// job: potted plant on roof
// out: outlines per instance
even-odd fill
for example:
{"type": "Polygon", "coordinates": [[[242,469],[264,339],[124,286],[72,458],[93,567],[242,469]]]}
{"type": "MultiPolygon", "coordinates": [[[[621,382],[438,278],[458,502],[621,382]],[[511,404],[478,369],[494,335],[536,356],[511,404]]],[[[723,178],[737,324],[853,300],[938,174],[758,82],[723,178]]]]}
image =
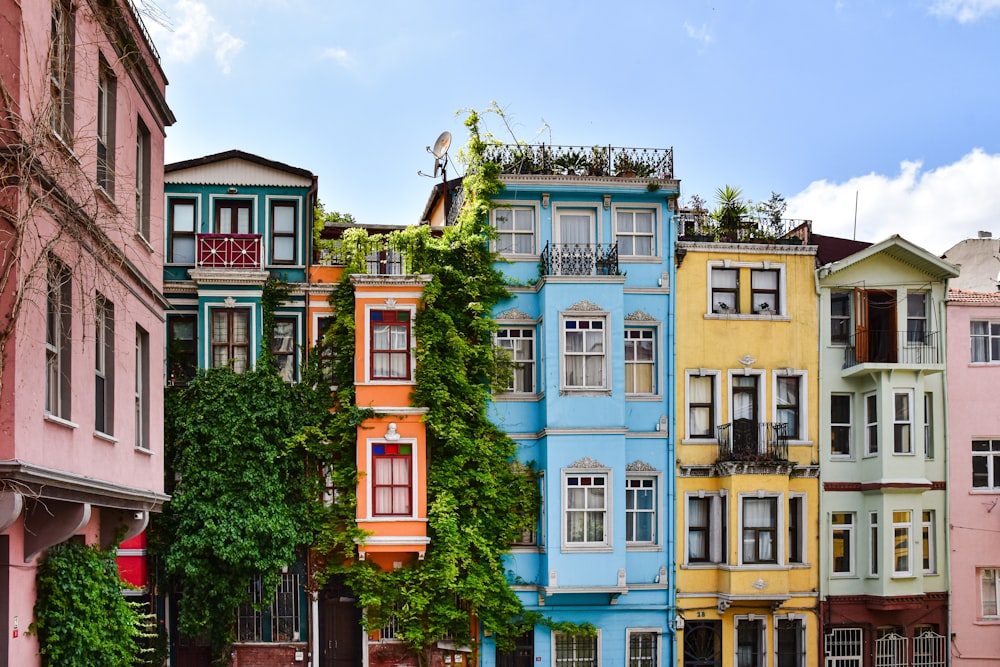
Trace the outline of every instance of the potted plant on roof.
{"type": "Polygon", "coordinates": [[[638,176],[648,176],[652,173],[649,165],[629,151],[621,150],[615,155],[614,166],[615,175],[619,177],[630,178],[638,176]]]}
{"type": "Polygon", "coordinates": [[[742,198],[742,192],[740,188],[727,185],[716,190],[718,206],[710,215],[717,224],[720,241],[739,242],[744,235],[745,227],[744,219],[748,213],[748,207],[742,198]]]}

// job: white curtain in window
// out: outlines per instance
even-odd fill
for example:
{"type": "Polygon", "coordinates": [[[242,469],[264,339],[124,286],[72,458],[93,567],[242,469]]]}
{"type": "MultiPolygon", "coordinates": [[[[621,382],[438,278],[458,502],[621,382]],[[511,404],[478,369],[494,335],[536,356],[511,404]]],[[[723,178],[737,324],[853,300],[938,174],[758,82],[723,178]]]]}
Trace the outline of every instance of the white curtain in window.
{"type": "Polygon", "coordinates": [[[591,217],[588,215],[572,214],[561,214],[559,217],[559,242],[565,244],[589,244],[591,241],[591,217]]]}
{"type": "MultiPolygon", "coordinates": [[[[691,498],[688,504],[688,522],[690,527],[703,528],[709,525],[709,502],[701,498],[691,498]]],[[[689,531],[688,536],[689,543],[688,548],[689,557],[693,559],[704,559],[708,557],[708,542],[709,536],[707,530],[700,530],[693,532],[689,531]]]]}

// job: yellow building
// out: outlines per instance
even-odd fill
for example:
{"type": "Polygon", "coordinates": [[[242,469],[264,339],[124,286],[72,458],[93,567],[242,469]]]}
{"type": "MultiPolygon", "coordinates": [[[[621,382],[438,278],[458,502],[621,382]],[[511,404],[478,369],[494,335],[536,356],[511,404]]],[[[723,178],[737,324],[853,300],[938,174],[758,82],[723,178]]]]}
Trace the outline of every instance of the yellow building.
{"type": "Polygon", "coordinates": [[[677,418],[677,571],[678,651],[684,667],[796,667],[818,664],[818,447],[818,325],[814,246],[682,241],[678,243],[676,338],[677,418]]]}

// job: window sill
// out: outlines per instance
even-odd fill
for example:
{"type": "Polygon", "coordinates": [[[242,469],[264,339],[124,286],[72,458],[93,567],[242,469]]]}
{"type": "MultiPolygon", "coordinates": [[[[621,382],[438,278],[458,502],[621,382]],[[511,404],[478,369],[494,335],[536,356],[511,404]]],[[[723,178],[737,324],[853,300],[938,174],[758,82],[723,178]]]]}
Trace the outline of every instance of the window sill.
{"type": "Polygon", "coordinates": [[[150,448],[146,447],[135,446],[134,449],[136,453],[151,456],[154,454],[150,448]]]}
{"type": "Polygon", "coordinates": [[[498,256],[512,262],[519,261],[539,262],[540,257],[537,253],[533,254],[500,253],[498,253],[498,256]]]}
{"type": "Polygon", "coordinates": [[[509,393],[495,394],[492,397],[493,402],[536,402],[540,401],[544,398],[544,394],[525,393],[521,393],[507,392],[509,393]]]}
{"type": "Polygon", "coordinates": [[[609,397],[613,395],[610,389],[593,388],[560,388],[560,396],[582,396],[605,397],[609,397]]]}
{"type": "Polygon", "coordinates": [[[682,569],[697,570],[719,569],[725,565],[725,563],[717,562],[693,562],[691,563],[685,563],[681,565],[682,569]]]}
{"type": "Polygon", "coordinates": [[[595,545],[591,546],[585,545],[576,546],[563,544],[561,549],[562,553],[610,553],[614,551],[613,547],[610,545],[595,545]]]}
{"type": "Polygon", "coordinates": [[[663,259],[660,255],[653,256],[651,255],[641,255],[625,256],[619,255],[618,257],[619,263],[662,263],[663,259]]]}
{"type": "Polygon", "coordinates": [[[146,249],[149,254],[154,254],[155,250],[150,241],[143,236],[141,232],[136,231],[134,234],[134,238],[139,241],[140,245],[146,249]]]}
{"type": "Polygon", "coordinates": [[[772,321],[791,322],[791,317],[787,315],[780,315],[776,314],[772,315],[758,314],[732,313],[733,314],[723,313],[717,313],[712,312],[704,314],[704,318],[708,320],[734,320],[757,321],[772,321]]]}
{"type": "Polygon", "coordinates": [[[625,397],[626,401],[637,402],[658,402],[663,400],[663,396],[659,394],[632,394],[626,393],[625,397]]]}
{"type": "Polygon", "coordinates": [[[701,445],[714,446],[718,447],[719,443],[717,438],[709,438],[699,439],[687,438],[682,440],[680,444],[685,445],[701,445]]]}
{"type": "Polygon", "coordinates": [[[648,544],[626,543],[626,552],[659,552],[663,551],[662,547],[657,544],[648,544]]]}
{"type": "Polygon", "coordinates": [[[282,270],[304,270],[305,266],[301,264],[297,264],[293,262],[274,262],[265,264],[265,269],[282,270]]]}
{"type": "Polygon", "coordinates": [[[856,458],[851,455],[839,455],[831,454],[830,459],[831,462],[856,462],[856,458]]]}
{"type": "Polygon", "coordinates": [[[790,446],[794,446],[811,447],[815,444],[810,440],[790,440],[786,443],[790,446]]]}
{"type": "Polygon", "coordinates": [[[993,488],[975,488],[971,489],[968,493],[970,495],[996,495],[1000,494],[1000,487],[993,488]]]}
{"type": "Polygon", "coordinates": [[[112,435],[99,431],[93,431],[94,438],[105,442],[109,444],[116,444],[120,441],[112,435]]]}
{"type": "Polygon", "coordinates": [[[74,429],[79,428],[78,424],[62,418],[50,413],[44,413],[44,420],[51,423],[67,428],[74,429]]]}
{"type": "Polygon", "coordinates": [[[890,575],[890,579],[895,580],[909,580],[916,579],[917,575],[910,573],[893,573],[890,575]]]}
{"type": "Polygon", "coordinates": [[[512,545],[508,553],[517,554],[539,554],[544,552],[543,548],[538,546],[520,545],[512,545]]]}

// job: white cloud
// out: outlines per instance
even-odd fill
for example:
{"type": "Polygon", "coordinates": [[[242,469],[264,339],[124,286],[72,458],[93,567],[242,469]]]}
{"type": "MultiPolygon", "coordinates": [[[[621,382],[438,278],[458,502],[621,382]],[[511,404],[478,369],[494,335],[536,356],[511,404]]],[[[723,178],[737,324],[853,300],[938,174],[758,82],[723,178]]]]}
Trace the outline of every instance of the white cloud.
{"type": "Polygon", "coordinates": [[[337,47],[332,47],[324,50],[322,56],[335,61],[340,67],[349,68],[355,66],[355,60],[351,54],[343,48],[337,47]]]}
{"type": "Polygon", "coordinates": [[[684,23],[684,27],[689,37],[707,44],[713,42],[713,37],[709,31],[707,25],[703,24],[699,27],[695,27],[686,21],[684,23]]]}
{"type": "Polygon", "coordinates": [[[934,0],[929,9],[929,13],[945,18],[951,18],[956,20],[960,23],[971,23],[991,14],[1000,11],[1000,0],[934,0]]]}
{"type": "Polygon", "coordinates": [[[232,59],[244,46],[245,42],[225,31],[218,30],[216,20],[211,14],[206,3],[199,0],[177,0],[173,8],[162,12],[169,17],[173,30],[166,28],[154,21],[146,21],[147,25],[160,51],[167,57],[185,64],[192,63],[209,49],[214,49],[214,57],[221,70],[226,74],[230,72],[232,59]]]}
{"type": "Polygon", "coordinates": [[[978,230],[994,231],[994,236],[1000,236],[1000,190],[996,185],[1000,180],[1000,155],[990,155],[979,149],[975,149],[954,163],[924,172],[920,161],[902,161],[898,175],[888,176],[873,173],[853,178],[843,183],[831,183],[825,180],[813,182],[804,190],[788,199],[787,217],[812,219],[814,233],[849,238],[854,237],[855,199],[857,195],[857,239],[876,242],[897,234],[939,255],[961,240],[976,237],[978,230]]]}

